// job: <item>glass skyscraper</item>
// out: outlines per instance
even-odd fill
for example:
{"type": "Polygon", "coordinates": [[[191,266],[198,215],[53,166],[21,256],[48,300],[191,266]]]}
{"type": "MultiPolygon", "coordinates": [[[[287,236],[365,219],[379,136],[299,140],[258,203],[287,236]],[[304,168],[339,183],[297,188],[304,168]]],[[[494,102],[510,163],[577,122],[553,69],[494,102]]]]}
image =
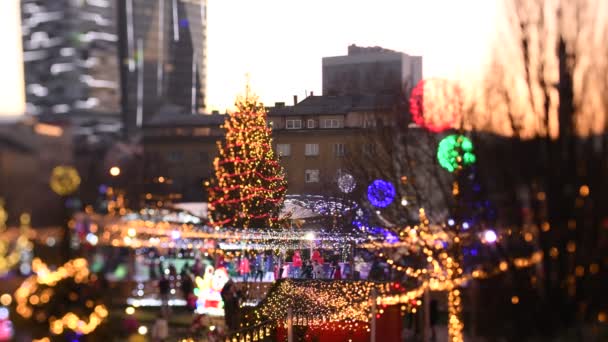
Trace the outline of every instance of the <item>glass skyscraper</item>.
{"type": "Polygon", "coordinates": [[[125,0],[119,15],[122,29],[120,33],[123,71],[123,105],[126,109],[126,123],[128,128],[139,128],[149,118],[162,111],[169,111],[177,114],[200,113],[204,110],[205,96],[206,54],[206,0],[125,0]]]}
{"type": "Polygon", "coordinates": [[[206,0],[21,0],[27,109],[30,114],[47,114],[72,115],[86,114],[122,117],[128,131],[136,130],[154,115],[164,111],[179,115],[203,112],[205,102],[206,46],[206,0]]]}
{"type": "Polygon", "coordinates": [[[115,2],[107,0],[50,0],[44,1],[22,0],[21,5],[27,111],[30,114],[66,114],[82,113],[119,115],[121,111],[120,104],[120,86],[116,13],[115,2]]]}

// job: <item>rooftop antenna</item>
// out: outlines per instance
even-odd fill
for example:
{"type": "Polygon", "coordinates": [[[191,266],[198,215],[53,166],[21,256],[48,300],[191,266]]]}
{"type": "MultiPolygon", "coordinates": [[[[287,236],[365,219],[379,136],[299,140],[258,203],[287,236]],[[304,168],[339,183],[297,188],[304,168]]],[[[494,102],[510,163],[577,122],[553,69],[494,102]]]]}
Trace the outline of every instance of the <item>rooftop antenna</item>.
{"type": "Polygon", "coordinates": [[[248,73],[245,73],[246,82],[245,97],[246,102],[249,98],[250,90],[250,73],[246,72],[248,73]]]}

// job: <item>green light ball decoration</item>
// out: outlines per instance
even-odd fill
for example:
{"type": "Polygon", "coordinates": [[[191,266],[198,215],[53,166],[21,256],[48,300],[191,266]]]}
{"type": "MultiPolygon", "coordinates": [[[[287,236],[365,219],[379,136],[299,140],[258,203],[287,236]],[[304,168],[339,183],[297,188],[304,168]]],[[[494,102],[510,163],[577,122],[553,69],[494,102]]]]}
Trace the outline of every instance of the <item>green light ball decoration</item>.
{"type": "Polygon", "coordinates": [[[450,172],[454,172],[461,169],[462,167],[471,165],[476,162],[476,157],[473,151],[473,145],[471,140],[465,136],[461,135],[449,135],[442,139],[439,144],[437,152],[437,158],[441,166],[450,172]]]}

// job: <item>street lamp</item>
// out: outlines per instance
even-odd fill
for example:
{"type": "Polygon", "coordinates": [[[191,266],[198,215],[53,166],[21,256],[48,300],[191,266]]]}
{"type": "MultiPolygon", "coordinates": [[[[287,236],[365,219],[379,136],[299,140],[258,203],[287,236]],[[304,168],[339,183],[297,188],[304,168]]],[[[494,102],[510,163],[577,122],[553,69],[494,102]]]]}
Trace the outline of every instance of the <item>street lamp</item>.
{"type": "Polygon", "coordinates": [[[115,177],[120,175],[121,171],[119,167],[118,166],[114,166],[110,168],[109,172],[111,176],[115,177]]]}

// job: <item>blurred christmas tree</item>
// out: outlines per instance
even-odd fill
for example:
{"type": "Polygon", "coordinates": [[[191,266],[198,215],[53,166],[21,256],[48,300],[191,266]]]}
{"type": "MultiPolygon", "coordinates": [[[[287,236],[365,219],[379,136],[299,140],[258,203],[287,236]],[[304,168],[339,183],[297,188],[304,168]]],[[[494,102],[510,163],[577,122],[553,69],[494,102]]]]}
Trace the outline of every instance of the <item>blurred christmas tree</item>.
{"type": "Polygon", "coordinates": [[[209,214],[211,223],[215,225],[248,228],[277,227],[279,214],[286,190],[286,182],[283,169],[273,152],[272,147],[271,129],[266,123],[266,112],[262,104],[258,102],[256,98],[248,94],[244,98],[238,99],[236,104],[237,110],[230,114],[223,126],[226,131],[225,142],[218,142],[219,156],[214,160],[215,176],[209,187],[209,214]]]}

